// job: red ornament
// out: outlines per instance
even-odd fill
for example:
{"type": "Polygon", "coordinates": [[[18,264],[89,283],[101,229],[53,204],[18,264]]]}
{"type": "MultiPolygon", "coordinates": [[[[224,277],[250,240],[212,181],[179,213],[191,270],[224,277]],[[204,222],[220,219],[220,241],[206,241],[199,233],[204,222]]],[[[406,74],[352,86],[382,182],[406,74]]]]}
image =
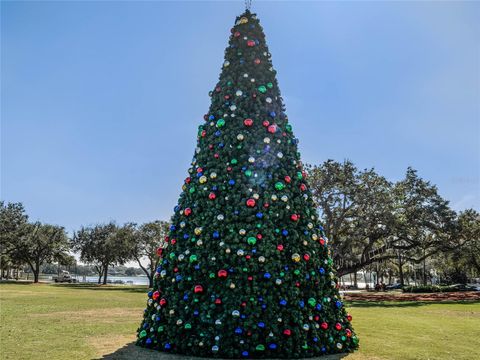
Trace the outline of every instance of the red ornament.
{"type": "Polygon", "coordinates": [[[310,259],[310,255],[308,254],[304,254],[303,257],[305,261],[309,261],[310,259]]]}
{"type": "Polygon", "coordinates": [[[153,300],[157,300],[157,299],[160,295],[159,291],[155,291],[152,296],[153,300]]]}
{"type": "Polygon", "coordinates": [[[291,330],[289,329],[285,329],[283,332],[284,335],[286,336],[290,336],[291,334],[291,330]]]}
{"type": "Polygon", "coordinates": [[[210,150],[213,150],[214,146],[213,144],[209,144],[208,147],[210,150]]]}
{"type": "Polygon", "coordinates": [[[322,322],[321,327],[321,328],[325,330],[328,329],[328,324],[326,322],[322,322]]]}
{"type": "Polygon", "coordinates": [[[223,270],[219,270],[218,272],[218,276],[219,278],[223,278],[227,277],[227,271],[222,269],[223,270]]]}
{"type": "Polygon", "coordinates": [[[246,201],[246,205],[249,207],[255,207],[256,203],[257,202],[253,199],[249,199],[246,201]]]}
{"type": "Polygon", "coordinates": [[[230,94],[229,96],[228,94],[224,96],[224,99],[227,100],[230,98],[230,94]]]}
{"type": "Polygon", "coordinates": [[[262,233],[261,235],[260,233],[256,235],[256,237],[259,241],[260,240],[263,238],[262,233]]]}
{"type": "Polygon", "coordinates": [[[247,46],[250,47],[254,47],[255,45],[255,41],[253,40],[248,40],[247,42],[247,46]]]}
{"type": "Polygon", "coordinates": [[[162,256],[163,250],[163,248],[157,248],[156,252],[157,256],[162,256]]]}
{"type": "Polygon", "coordinates": [[[287,183],[291,183],[291,177],[287,175],[287,176],[284,177],[285,182],[287,183]]]}
{"type": "Polygon", "coordinates": [[[216,92],[220,92],[221,91],[221,87],[217,86],[215,89],[216,92]]]}
{"type": "Polygon", "coordinates": [[[228,172],[231,172],[232,171],[232,167],[228,166],[227,169],[228,172]]]}
{"type": "Polygon", "coordinates": [[[251,259],[251,255],[246,255],[246,259],[248,260],[251,259]]]}
{"type": "Polygon", "coordinates": [[[319,241],[321,245],[325,245],[325,240],[322,238],[321,237],[319,241]]]}
{"type": "Polygon", "coordinates": [[[271,123],[267,120],[264,120],[262,124],[264,127],[268,127],[270,124],[271,123]]]}
{"type": "Polygon", "coordinates": [[[199,173],[203,172],[203,168],[199,167],[198,169],[197,167],[197,173],[199,173]]]}
{"type": "Polygon", "coordinates": [[[261,63],[261,60],[258,58],[257,57],[254,61],[255,64],[257,65],[261,63]]]}
{"type": "Polygon", "coordinates": [[[194,292],[197,293],[201,293],[203,292],[203,288],[202,285],[196,285],[194,288],[194,292]]]}
{"type": "Polygon", "coordinates": [[[279,251],[283,251],[284,247],[282,244],[278,244],[280,245],[277,245],[277,250],[279,251]]]}
{"type": "Polygon", "coordinates": [[[351,337],[352,335],[352,333],[350,329],[346,329],[346,331],[345,329],[347,337],[351,337]]]}
{"type": "Polygon", "coordinates": [[[292,221],[298,221],[299,217],[300,216],[296,214],[292,214],[290,218],[291,218],[292,221]]]}
{"type": "Polygon", "coordinates": [[[306,191],[307,187],[306,185],[302,183],[300,186],[300,190],[302,191],[306,191]]]}
{"type": "Polygon", "coordinates": [[[215,152],[214,157],[218,159],[219,158],[219,154],[217,152],[216,154],[215,152]]]}
{"type": "Polygon", "coordinates": [[[235,31],[237,32],[234,32],[234,36],[237,37],[239,37],[241,35],[239,31],[235,31]]]}
{"type": "Polygon", "coordinates": [[[216,298],[215,300],[215,304],[218,305],[222,304],[222,300],[220,298],[216,298]]]}
{"type": "Polygon", "coordinates": [[[314,318],[315,321],[319,321],[320,318],[317,314],[314,318]]]}
{"type": "Polygon", "coordinates": [[[335,327],[337,331],[338,330],[341,330],[342,329],[342,325],[340,323],[336,323],[335,327]]]}
{"type": "Polygon", "coordinates": [[[208,197],[209,197],[210,200],[214,200],[216,198],[216,194],[212,192],[211,192],[208,197]]]}
{"type": "Polygon", "coordinates": [[[184,210],[184,214],[187,216],[189,216],[192,212],[191,208],[187,208],[184,210]]]}
{"type": "Polygon", "coordinates": [[[253,277],[252,276],[248,276],[247,278],[249,281],[253,281],[253,277]]]}
{"type": "Polygon", "coordinates": [[[253,119],[249,118],[248,118],[244,120],[244,125],[248,127],[252,126],[253,124],[253,119]]]}
{"type": "Polygon", "coordinates": [[[352,321],[352,316],[349,314],[347,314],[347,319],[349,322],[352,321]]]}
{"type": "Polygon", "coordinates": [[[162,298],[159,303],[161,307],[162,306],[163,306],[167,304],[167,300],[164,298],[162,298]]]}
{"type": "Polygon", "coordinates": [[[274,133],[277,131],[277,126],[275,124],[271,124],[273,125],[268,126],[268,132],[273,134],[274,133]]]}
{"type": "Polygon", "coordinates": [[[189,177],[188,176],[185,180],[185,183],[189,184],[191,182],[191,178],[189,177]]]}
{"type": "Polygon", "coordinates": [[[266,208],[270,207],[269,206],[269,203],[264,203],[263,207],[264,206],[266,208]]]}

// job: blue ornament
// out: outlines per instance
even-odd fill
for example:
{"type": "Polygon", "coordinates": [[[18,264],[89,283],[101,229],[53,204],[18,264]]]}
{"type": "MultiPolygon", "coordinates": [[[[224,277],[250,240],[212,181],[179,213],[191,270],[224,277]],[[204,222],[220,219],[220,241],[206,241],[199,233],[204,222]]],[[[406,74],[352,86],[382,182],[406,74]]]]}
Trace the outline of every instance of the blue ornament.
{"type": "Polygon", "coordinates": [[[221,131],[219,130],[218,130],[213,134],[218,137],[219,136],[221,135],[221,131]]]}
{"type": "Polygon", "coordinates": [[[319,303],[317,303],[315,307],[316,310],[320,311],[322,309],[322,305],[319,303]]]}
{"type": "Polygon", "coordinates": [[[148,292],[148,297],[152,297],[153,293],[153,291],[149,291],[151,292],[148,292]]]}
{"type": "Polygon", "coordinates": [[[171,348],[171,344],[170,343],[166,343],[164,347],[166,350],[170,350],[171,348]]]}
{"type": "Polygon", "coordinates": [[[183,298],[183,300],[186,300],[184,301],[188,300],[189,296],[188,298],[188,294],[185,294],[183,298]]]}
{"type": "Polygon", "coordinates": [[[282,233],[283,236],[287,236],[288,234],[288,230],[284,229],[283,228],[282,233]]]}
{"type": "Polygon", "coordinates": [[[150,345],[152,343],[152,339],[151,338],[147,338],[146,343],[148,345],[150,345]]]}
{"type": "Polygon", "coordinates": [[[235,333],[238,334],[242,334],[243,330],[241,328],[237,327],[235,330],[235,333]]]}
{"type": "MultiPolygon", "coordinates": [[[[176,230],[176,226],[175,225],[171,225],[170,227],[170,231],[174,231],[176,230]]],[[[174,211],[178,211],[180,209],[177,205],[175,208],[176,210],[174,211]]]]}
{"type": "Polygon", "coordinates": [[[305,304],[306,303],[302,300],[300,301],[299,302],[299,306],[302,308],[304,308],[305,304]]]}
{"type": "Polygon", "coordinates": [[[182,276],[181,275],[177,275],[176,278],[176,280],[177,282],[182,280],[182,276]]]}
{"type": "Polygon", "coordinates": [[[224,147],[224,143],[219,143],[218,146],[219,148],[223,148],[224,147]]]}
{"type": "Polygon", "coordinates": [[[210,115],[209,118],[209,120],[215,120],[215,116],[214,115],[210,115]]]}
{"type": "Polygon", "coordinates": [[[265,327],[265,323],[263,322],[259,322],[258,325],[258,327],[263,328],[265,327]]]}
{"type": "Polygon", "coordinates": [[[270,117],[274,118],[276,115],[275,111],[271,111],[269,114],[270,117]]]}
{"type": "Polygon", "coordinates": [[[342,306],[342,302],[338,301],[336,301],[335,304],[337,308],[341,308],[342,306]]]}
{"type": "Polygon", "coordinates": [[[277,349],[277,345],[274,343],[270,343],[269,346],[270,349],[273,350],[277,349]]]}
{"type": "Polygon", "coordinates": [[[184,234],[183,237],[184,239],[188,239],[189,238],[189,234],[184,234]]]}
{"type": "Polygon", "coordinates": [[[246,357],[250,356],[249,355],[248,351],[243,351],[242,354],[242,356],[246,357]]]}
{"type": "Polygon", "coordinates": [[[213,238],[219,238],[220,236],[218,231],[214,231],[213,234],[213,238]]]}
{"type": "Polygon", "coordinates": [[[320,274],[323,274],[321,275],[325,274],[325,270],[322,266],[319,270],[320,274]]]}
{"type": "Polygon", "coordinates": [[[256,217],[261,219],[262,217],[263,219],[263,213],[260,212],[256,214],[256,217]]]}
{"type": "Polygon", "coordinates": [[[319,338],[318,340],[318,337],[314,337],[312,340],[315,342],[318,342],[319,338]]]}
{"type": "Polygon", "coordinates": [[[234,185],[235,184],[235,180],[234,179],[230,179],[229,181],[229,185],[234,185]]]}
{"type": "Polygon", "coordinates": [[[283,300],[280,300],[279,304],[283,306],[286,306],[287,305],[287,301],[285,299],[281,299],[283,300]]]}
{"type": "Polygon", "coordinates": [[[198,264],[197,263],[194,267],[195,270],[199,270],[200,269],[200,265],[198,264]]]}
{"type": "Polygon", "coordinates": [[[199,311],[198,310],[194,310],[193,314],[195,315],[193,316],[198,316],[199,315],[199,311]]]}

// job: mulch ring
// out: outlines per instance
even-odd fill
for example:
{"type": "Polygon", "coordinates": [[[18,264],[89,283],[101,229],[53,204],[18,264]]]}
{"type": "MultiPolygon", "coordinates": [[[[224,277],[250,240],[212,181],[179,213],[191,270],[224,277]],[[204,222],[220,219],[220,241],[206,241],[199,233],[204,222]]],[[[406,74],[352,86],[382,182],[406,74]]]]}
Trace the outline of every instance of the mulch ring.
{"type": "Polygon", "coordinates": [[[389,301],[471,301],[480,300],[480,291],[474,292],[452,292],[430,293],[417,293],[381,292],[376,292],[346,293],[343,298],[348,301],[370,301],[374,302],[389,301]]]}

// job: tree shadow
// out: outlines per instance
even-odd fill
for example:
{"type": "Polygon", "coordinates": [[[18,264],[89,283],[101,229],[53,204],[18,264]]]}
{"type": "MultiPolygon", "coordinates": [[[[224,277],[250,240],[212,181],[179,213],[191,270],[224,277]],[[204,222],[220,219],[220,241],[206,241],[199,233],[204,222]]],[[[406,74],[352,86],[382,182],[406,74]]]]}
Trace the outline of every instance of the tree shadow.
{"type": "MultiPolygon", "coordinates": [[[[184,360],[207,359],[200,357],[195,357],[184,355],[167,353],[143,348],[134,344],[136,342],[132,342],[125,345],[121,348],[110,354],[105,355],[91,360],[154,360],[184,360]]],[[[338,360],[350,355],[343,352],[343,354],[328,355],[314,358],[310,358],[310,360],[338,360]]],[[[216,359],[219,360],[227,360],[225,359],[216,359]]]]}

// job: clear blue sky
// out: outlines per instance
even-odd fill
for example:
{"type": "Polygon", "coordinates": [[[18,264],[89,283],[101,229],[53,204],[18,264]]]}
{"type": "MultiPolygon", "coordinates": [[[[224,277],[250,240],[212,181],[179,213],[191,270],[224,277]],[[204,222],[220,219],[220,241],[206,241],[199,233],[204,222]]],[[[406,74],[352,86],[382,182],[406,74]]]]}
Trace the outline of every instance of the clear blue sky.
{"type": "MultiPolygon", "coordinates": [[[[208,92],[216,84],[234,17],[243,11],[243,1],[225,2],[125,2],[115,1],[8,2],[2,1],[2,88],[1,199],[24,202],[31,219],[63,225],[71,232],[81,225],[112,220],[140,222],[170,218],[194,151],[197,128],[209,106],[208,92]]],[[[266,2],[254,1],[253,9],[258,15],[265,30],[287,110],[305,162],[318,163],[330,158],[341,161],[348,158],[361,168],[374,167],[391,181],[401,179],[408,165],[418,169],[420,175],[438,185],[440,192],[458,210],[469,207],[480,208],[480,107],[480,2],[325,2],[303,1],[266,2]]]]}

